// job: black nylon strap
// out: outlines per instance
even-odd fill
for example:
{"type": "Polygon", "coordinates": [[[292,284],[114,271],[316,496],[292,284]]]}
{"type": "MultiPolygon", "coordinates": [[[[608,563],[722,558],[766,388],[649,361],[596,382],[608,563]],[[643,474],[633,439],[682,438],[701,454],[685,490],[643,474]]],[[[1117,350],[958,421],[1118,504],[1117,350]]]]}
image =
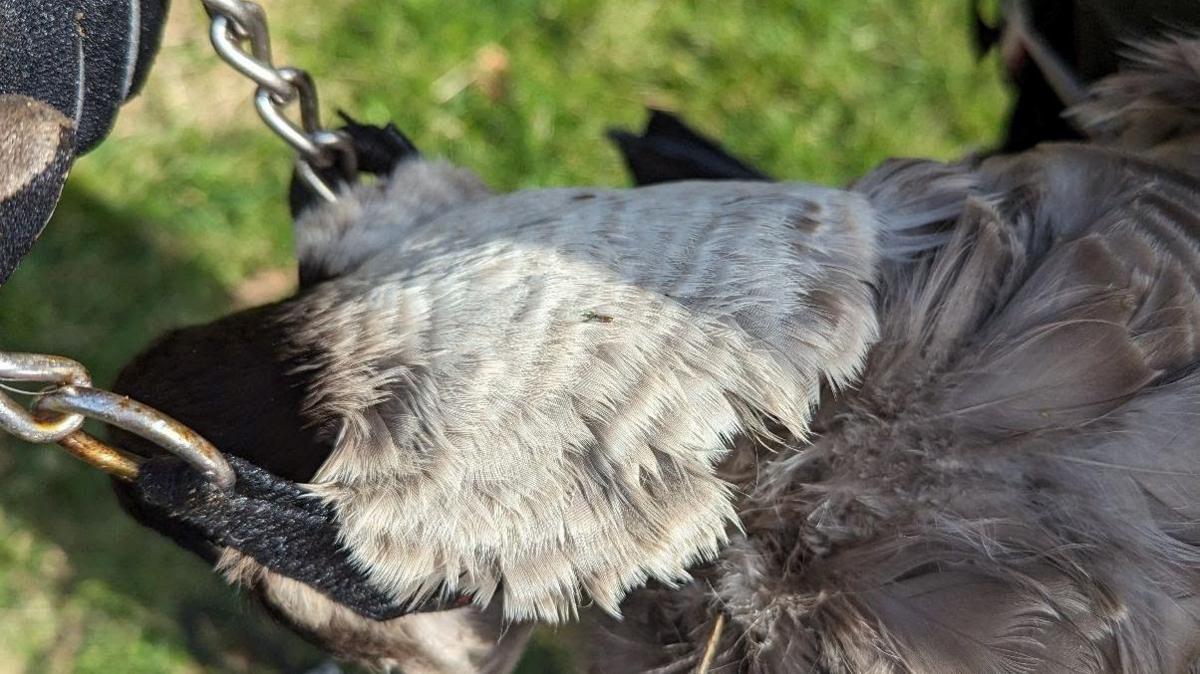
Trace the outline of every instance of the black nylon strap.
{"type": "MultiPolygon", "coordinates": [[[[338,530],[331,507],[298,486],[235,456],[227,456],[239,479],[231,493],[215,488],[183,463],[174,459],[153,459],[144,463],[138,481],[131,489],[140,511],[130,510],[140,521],[168,535],[178,543],[213,562],[214,545],[232,547],[248,555],[267,568],[308,585],[366,617],[377,620],[392,619],[415,609],[394,601],[373,586],[338,542],[338,530]]],[[[415,610],[436,610],[444,607],[432,604],[415,610]]]]}

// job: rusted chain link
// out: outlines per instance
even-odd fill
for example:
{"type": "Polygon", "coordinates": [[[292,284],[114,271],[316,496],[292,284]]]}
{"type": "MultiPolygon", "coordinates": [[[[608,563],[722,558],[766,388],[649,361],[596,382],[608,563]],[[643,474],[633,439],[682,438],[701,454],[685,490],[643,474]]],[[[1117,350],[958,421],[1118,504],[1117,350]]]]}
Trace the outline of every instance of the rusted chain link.
{"type": "Polygon", "coordinates": [[[34,402],[27,410],[0,390],[0,430],[32,443],[57,443],[89,464],[122,479],[133,480],[137,477],[139,461],[137,457],[102,442],[80,430],[85,418],[95,419],[120,428],[146,439],[168,452],[178,456],[220,488],[231,488],[236,476],[220,452],[202,437],[171,417],[127,397],[91,387],[89,372],[79,363],[63,357],[39,354],[0,352],[0,381],[34,382],[48,385],[46,389],[31,393],[34,402]]]}
{"type": "MultiPolygon", "coordinates": [[[[32,382],[55,385],[90,386],[91,380],[86,370],[80,363],[63,357],[38,354],[14,353],[2,353],[0,357],[0,381],[32,382]]],[[[79,430],[85,420],[81,414],[58,414],[51,416],[36,416],[0,391],[0,428],[12,435],[31,443],[53,443],[79,430]]]]}
{"type": "Polygon", "coordinates": [[[328,201],[336,201],[337,185],[330,185],[317,174],[316,170],[336,166],[343,182],[352,182],[357,172],[356,156],[349,138],[343,133],[322,128],[316,87],[310,75],[304,70],[288,66],[278,67],[274,65],[265,13],[259,4],[245,0],[202,0],[211,17],[210,38],[217,54],[239,72],[256,84],[255,106],[260,116],[269,128],[298,152],[297,174],[318,194],[328,201]],[[300,122],[296,124],[286,115],[286,109],[294,102],[298,102],[300,122]]]}

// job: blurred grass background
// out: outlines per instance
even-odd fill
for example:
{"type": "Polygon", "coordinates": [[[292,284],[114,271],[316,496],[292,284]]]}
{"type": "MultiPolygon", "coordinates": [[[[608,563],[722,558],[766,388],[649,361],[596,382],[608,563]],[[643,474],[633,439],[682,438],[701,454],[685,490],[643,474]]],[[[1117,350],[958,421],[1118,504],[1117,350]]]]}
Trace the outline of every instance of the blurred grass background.
{"type": "MultiPolygon", "coordinates": [[[[672,109],[776,176],[840,185],[890,155],[953,158],[997,141],[1007,102],[994,61],[976,62],[970,48],[968,3],[957,0],[782,1],[516,0],[493,4],[461,0],[266,1],[278,61],[309,68],[319,84],[327,117],[339,107],[370,123],[394,120],[424,150],[473,168],[498,189],[575,184],[623,185],[627,182],[617,155],[601,136],[608,125],[641,126],[646,104],[672,109]]],[[[11,282],[0,290],[0,348],[65,354],[86,363],[102,386],[148,340],[169,327],[211,319],[231,310],[286,294],[295,275],[284,195],[290,168],[290,151],[259,124],[250,104],[250,87],[211,53],[199,1],[175,0],[161,53],[144,93],[125,110],[111,138],[77,164],[53,222],[11,282]]],[[[194,559],[125,519],[112,501],[106,480],[54,448],[35,448],[0,439],[0,673],[300,672],[321,658],[267,623],[194,559]]],[[[561,671],[565,660],[551,633],[541,635],[522,666],[523,673],[561,671]]]]}

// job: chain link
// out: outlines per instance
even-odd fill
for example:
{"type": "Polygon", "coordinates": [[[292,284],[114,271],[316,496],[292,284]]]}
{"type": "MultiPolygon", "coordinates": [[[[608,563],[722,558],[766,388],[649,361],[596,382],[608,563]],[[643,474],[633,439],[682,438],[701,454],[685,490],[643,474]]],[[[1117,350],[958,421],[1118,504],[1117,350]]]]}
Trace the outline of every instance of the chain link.
{"type": "MultiPolygon", "coordinates": [[[[55,386],[71,385],[90,386],[91,381],[86,370],[80,363],[63,357],[38,354],[16,353],[0,353],[0,380],[43,383],[55,386]]],[[[33,443],[54,443],[80,429],[85,418],[79,413],[56,414],[36,416],[0,392],[0,428],[21,439],[33,443]]]]}
{"type": "Polygon", "coordinates": [[[0,391],[0,429],[26,441],[36,443],[57,443],[90,464],[125,480],[136,479],[140,461],[137,457],[101,442],[80,430],[85,418],[95,419],[130,432],[181,458],[217,486],[226,489],[232,487],[236,478],[232,469],[218,450],[195,432],[169,416],[124,396],[91,387],[91,377],[80,363],[63,357],[39,354],[0,352],[0,380],[46,383],[48,388],[36,394],[31,408],[25,408],[0,391]]]}
{"type": "Polygon", "coordinates": [[[336,174],[344,184],[351,182],[357,173],[356,157],[349,139],[344,133],[322,128],[316,87],[310,75],[304,70],[288,66],[278,67],[274,65],[265,13],[259,4],[247,0],[201,0],[211,16],[210,37],[216,53],[236,70],[256,84],[255,105],[257,112],[269,128],[298,152],[297,175],[326,201],[336,201],[336,185],[331,185],[319,175],[317,169],[336,168],[336,174]],[[298,103],[300,121],[297,125],[285,111],[294,102],[298,103]]]}
{"type": "MultiPolygon", "coordinates": [[[[0,352],[0,381],[38,382],[47,385],[27,410],[0,390],[0,430],[32,443],[58,443],[88,463],[125,480],[136,479],[140,460],[135,456],[101,442],[80,430],[86,418],[96,419],[139,436],[178,456],[223,489],[232,487],[236,476],[220,452],[198,434],[165,414],[123,396],[91,387],[91,377],[80,363],[60,356],[0,352]]],[[[317,170],[334,168],[341,181],[349,184],[357,174],[356,156],[348,135],[322,127],[316,87],[309,73],[299,68],[274,66],[265,12],[261,6],[248,0],[201,0],[211,17],[210,38],[217,55],[256,84],[255,107],[267,126],[298,152],[297,175],[326,201],[336,201],[336,185],[331,185],[317,170]],[[292,121],[285,110],[293,103],[299,103],[299,124],[292,121]]]]}

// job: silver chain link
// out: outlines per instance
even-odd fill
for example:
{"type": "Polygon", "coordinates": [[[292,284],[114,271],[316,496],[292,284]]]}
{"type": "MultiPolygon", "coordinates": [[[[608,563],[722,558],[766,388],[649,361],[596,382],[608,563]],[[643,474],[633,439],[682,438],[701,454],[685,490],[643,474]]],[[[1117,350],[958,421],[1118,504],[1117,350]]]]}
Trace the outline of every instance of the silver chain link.
{"type": "MultiPolygon", "coordinates": [[[[91,386],[91,380],[86,370],[80,363],[63,357],[38,354],[16,353],[0,353],[0,381],[36,382],[56,386],[91,386]]],[[[36,443],[53,443],[79,430],[85,418],[79,413],[58,414],[51,417],[37,416],[0,392],[0,429],[27,442],[36,443]]]]}
{"type": "Polygon", "coordinates": [[[87,462],[123,479],[136,479],[139,458],[100,442],[80,430],[85,418],[95,419],[130,432],[181,458],[217,486],[227,489],[234,485],[235,474],[221,453],[205,439],[173,418],[127,397],[92,387],[90,374],[79,362],[59,356],[25,353],[0,352],[0,381],[36,382],[49,385],[45,390],[33,393],[34,399],[29,409],[23,407],[0,391],[0,430],[31,443],[59,443],[87,462]]]}
{"type": "Polygon", "coordinates": [[[201,0],[211,16],[210,38],[216,53],[236,70],[256,84],[255,105],[259,115],[270,129],[298,152],[297,175],[326,201],[336,201],[336,185],[331,185],[319,176],[317,170],[336,167],[338,176],[348,184],[357,174],[356,156],[349,138],[345,133],[322,128],[316,87],[310,75],[304,70],[288,66],[278,67],[274,65],[265,13],[261,6],[248,0],[201,0]],[[300,121],[297,125],[286,115],[286,109],[294,102],[298,103],[300,121]]]}

